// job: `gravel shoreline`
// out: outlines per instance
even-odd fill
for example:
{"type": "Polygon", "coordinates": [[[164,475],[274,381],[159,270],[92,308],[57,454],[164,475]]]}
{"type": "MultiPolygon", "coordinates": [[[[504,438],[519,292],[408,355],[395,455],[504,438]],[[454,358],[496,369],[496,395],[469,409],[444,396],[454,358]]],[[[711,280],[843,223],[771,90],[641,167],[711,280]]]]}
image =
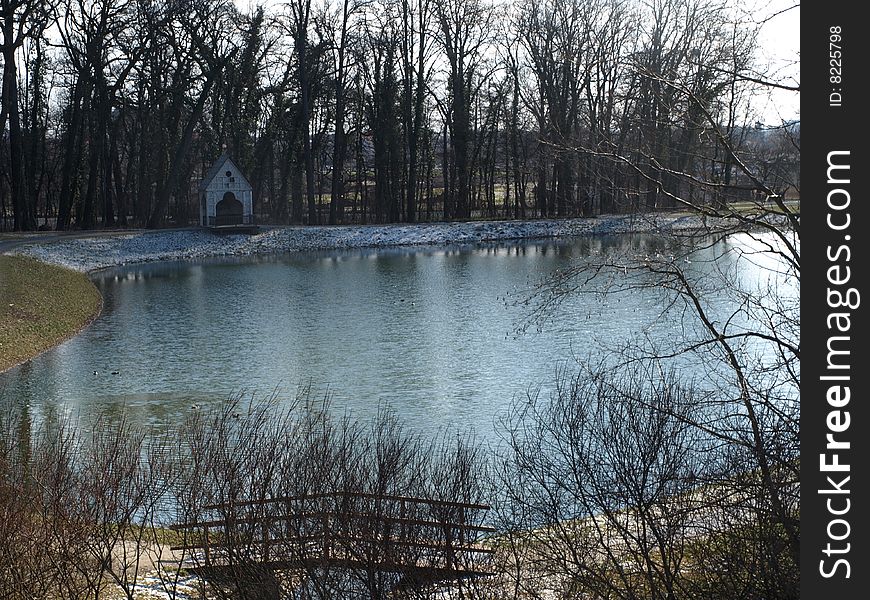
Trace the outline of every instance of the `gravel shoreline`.
{"type": "Polygon", "coordinates": [[[320,250],[431,245],[469,244],[526,239],[551,239],[585,235],[599,235],[638,232],[669,232],[698,230],[705,225],[700,217],[646,214],[607,216],[591,219],[542,220],[530,221],[496,221],[395,225],[284,227],[261,228],[257,234],[217,234],[205,229],[142,231],[85,237],[47,239],[23,244],[9,252],[30,256],[42,261],[85,272],[133,263],[169,260],[187,260],[220,256],[238,256],[320,250]]]}

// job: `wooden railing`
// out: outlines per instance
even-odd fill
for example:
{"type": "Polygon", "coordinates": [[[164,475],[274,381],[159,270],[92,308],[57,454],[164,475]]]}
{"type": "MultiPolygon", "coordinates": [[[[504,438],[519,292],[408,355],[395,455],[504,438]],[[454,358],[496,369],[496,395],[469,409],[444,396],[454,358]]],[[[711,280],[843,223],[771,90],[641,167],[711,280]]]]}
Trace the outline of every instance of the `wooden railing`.
{"type": "Polygon", "coordinates": [[[172,548],[188,556],[187,569],[205,578],[225,576],[227,570],[303,570],[314,567],[396,572],[417,580],[430,581],[454,580],[489,575],[488,558],[495,550],[481,542],[481,536],[496,530],[478,522],[490,507],[484,504],[372,493],[341,491],[340,492],[240,501],[203,507],[198,519],[173,526],[183,535],[184,542],[172,548]]]}

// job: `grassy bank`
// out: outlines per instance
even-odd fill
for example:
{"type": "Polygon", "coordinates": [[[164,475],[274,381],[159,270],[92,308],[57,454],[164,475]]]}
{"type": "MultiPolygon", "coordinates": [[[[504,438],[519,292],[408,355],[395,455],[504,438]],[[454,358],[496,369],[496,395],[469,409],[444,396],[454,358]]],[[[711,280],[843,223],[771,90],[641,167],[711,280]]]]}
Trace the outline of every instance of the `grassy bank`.
{"type": "Polygon", "coordinates": [[[99,312],[101,305],[101,297],[94,285],[84,274],[44,263],[25,257],[0,255],[0,372],[29,359],[73,335],[90,322],[99,312]]]}

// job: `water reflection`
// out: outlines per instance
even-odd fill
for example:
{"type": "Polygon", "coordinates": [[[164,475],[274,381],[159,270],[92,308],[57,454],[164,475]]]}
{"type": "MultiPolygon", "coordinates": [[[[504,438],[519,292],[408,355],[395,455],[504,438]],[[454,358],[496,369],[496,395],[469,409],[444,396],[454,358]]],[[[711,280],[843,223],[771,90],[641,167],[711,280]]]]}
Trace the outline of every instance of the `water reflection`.
{"type": "MultiPolygon", "coordinates": [[[[685,324],[671,316],[661,320],[663,295],[651,289],[620,296],[578,296],[569,298],[542,330],[515,334],[530,308],[503,300],[518,297],[554,272],[619,252],[637,259],[681,252],[675,241],[646,235],[619,235],[549,242],[304,253],[276,256],[232,257],[189,262],[141,264],[99,272],[93,277],[104,298],[104,314],[80,336],[0,377],[0,394],[42,416],[56,410],[82,412],[133,410],[140,420],[157,425],[182,419],[189,411],[239,391],[262,395],[274,392],[291,399],[298,385],[312,384],[319,393],[331,393],[336,409],[364,419],[374,414],[380,402],[394,406],[412,427],[472,426],[486,437],[511,400],[542,384],[545,393],[559,368],[573,356],[596,352],[639,332],[666,337],[683,334],[685,324]]],[[[692,255],[689,267],[703,273],[732,268],[727,248],[720,243],[692,255]]]]}

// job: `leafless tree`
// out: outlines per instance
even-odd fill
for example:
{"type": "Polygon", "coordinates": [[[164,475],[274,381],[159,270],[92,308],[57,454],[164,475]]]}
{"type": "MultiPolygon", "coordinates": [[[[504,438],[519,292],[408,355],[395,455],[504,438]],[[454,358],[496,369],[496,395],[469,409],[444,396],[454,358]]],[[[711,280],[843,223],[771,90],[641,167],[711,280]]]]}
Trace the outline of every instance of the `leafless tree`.
{"type": "Polygon", "coordinates": [[[541,597],[548,589],[557,591],[560,597],[667,598],[680,597],[692,566],[692,526],[704,516],[693,510],[695,488],[704,473],[715,445],[686,423],[699,408],[692,389],[677,383],[672,374],[636,370],[616,376],[593,378],[586,374],[562,382],[551,398],[532,397],[518,405],[506,422],[507,456],[498,474],[505,494],[502,516],[506,518],[507,543],[521,560],[515,567],[515,590],[530,597],[541,597]]]}
{"type": "MultiPolygon", "coordinates": [[[[369,424],[332,416],[326,403],[314,402],[305,390],[294,404],[280,408],[272,401],[242,402],[239,398],[192,416],[182,428],[173,469],[179,476],[170,494],[183,537],[180,547],[191,549],[176,559],[196,566],[212,594],[222,597],[276,597],[282,593],[319,598],[353,595],[385,599],[398,591],[414,597],[430,597],[438,588],[432,584],[456,571],[472,572],[475,566],[467,547],[473,545],[481,530],[482,511],[463,508],[483,505],[485,460],[481,447],[464,437],[427,443],[418,435],[404,429],[395,413],[383,408],[369,424]],[[220,571],[207,570],[218,563],[220,571]]],[[[468,593],[474,586],[459,586],[468,593]]]]}

